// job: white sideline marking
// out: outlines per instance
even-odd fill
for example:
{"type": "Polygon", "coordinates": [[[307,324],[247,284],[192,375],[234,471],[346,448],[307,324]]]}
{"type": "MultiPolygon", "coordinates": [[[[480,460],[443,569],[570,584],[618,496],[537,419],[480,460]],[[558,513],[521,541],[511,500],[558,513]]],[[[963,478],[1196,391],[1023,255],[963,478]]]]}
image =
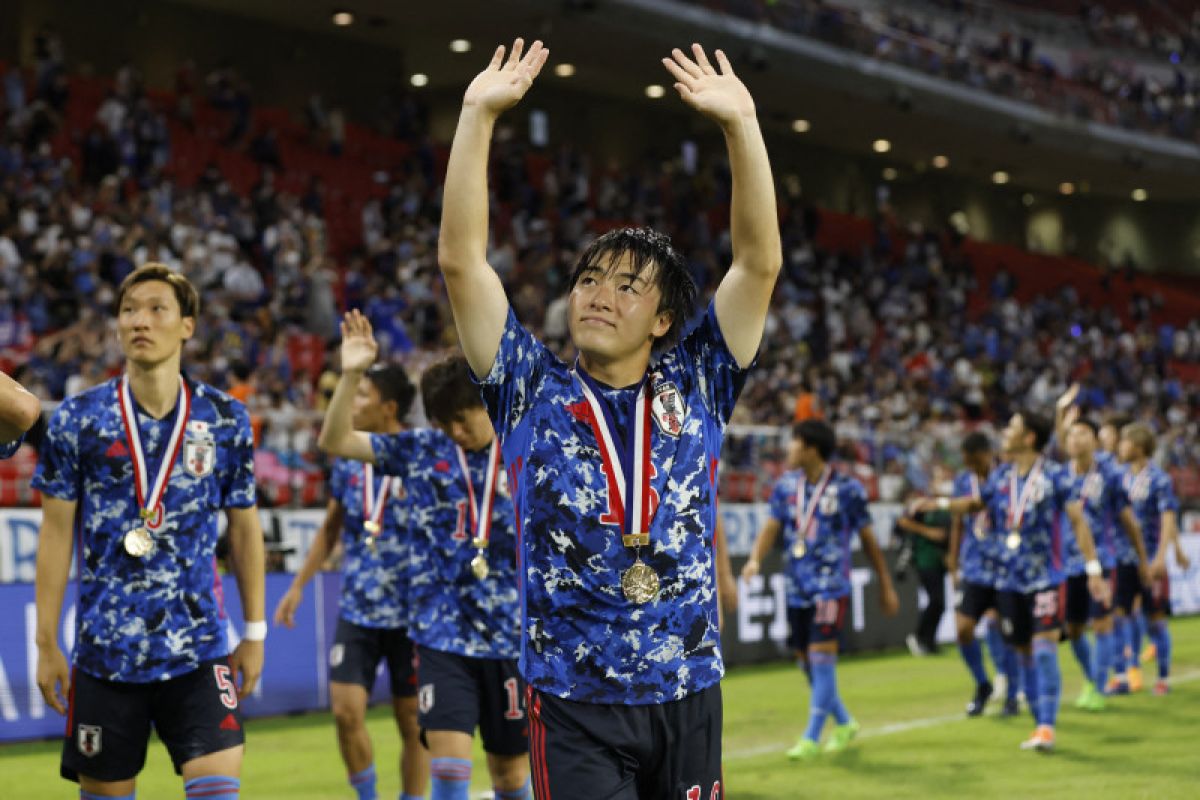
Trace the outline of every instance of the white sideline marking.
{"type": "MultiPolygon", "coordinates": [[[[869,739],[965,721],[969,719],[963,711],[957,714],[951,714],[890,723],[877,726],[865,727],[859,732],[858,739],[869,739]]],[[[771,754],[781,753],[790,747],[793,742],[785,742],[777,744],[763,745],[727,752],[724,756],[724,761],[736,761],[771,754]]],[[[1194,671],[1172,677],[1168,680],[1172,686],[1200,680],[1200,671],[1194,671]]],[[[999,714],[999,704],[993,704],[987,715],[999,714]]],[[[1150,694],[1152,684],[1148,681],[1145,693],[1150,694]]]]}

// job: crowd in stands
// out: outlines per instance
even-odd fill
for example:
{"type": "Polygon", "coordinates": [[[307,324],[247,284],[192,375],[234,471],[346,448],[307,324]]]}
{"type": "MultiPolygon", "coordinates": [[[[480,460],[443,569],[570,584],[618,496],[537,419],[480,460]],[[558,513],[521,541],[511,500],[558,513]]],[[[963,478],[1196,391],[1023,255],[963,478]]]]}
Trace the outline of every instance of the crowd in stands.
{"type": "MultiPolygon", "coordinates": [[[[30,74],[7,67],[0,149],[0,361],[40,398],[58,400],[115,375],[123,361],[112,328],[113,289],[138,263],[161,261],[186,274],[202,291],[202,313],[185,355],[186,374],[228,390],[251,407],[259,443],[258,476],[268,485],[264,502],[318,502],[322,468],[315,454],[315,425],[335,381],[338,314],[360,307],[372,322],[385,356],[418,371],[454,346],[454,334],[437,265],[438,175],[445,147],[428,142],[413,100],[388,103],[386,137],[403,137],[406,154],[357,198],[356,239],[341,247],[330,241],[331,210],[319,177],[296,178],[280,154],[313,151],[348,163],[355,157],[311,101],[300,144],[261,126],[246,83],[225,66],[206,79],[207,92],[148,93],[133,67],[122,68],[81,127],[68,122],[81,116],[59,56],[50,54],[30,74]],[[188,182],[173,167],[176,152],[199,134],[254,161],[254,175],[239,192],[214,158],[188,182]],[[195,134],[215,105],[223,125],[195,134]]],[[[1127,411],[1150,420],[1165,434],[1162,456],[1168,465],[1200,464],[1200,318],[1165,325],[1157,318],[1161,298],[1131,289],[1133,275],[1096,276],[1096,296],[1071,288],[1030,291],[1013,271],[977,268],[968,243],[952,232],[900,226],[885,203],[862,234],[837,243],[839,216],[811,206],[790,176],[779,185],[785,260],[759,363],[734,416],[736,425],[783,426],[797,418],[818,413],[838,422],[849,458],[919,486],[929,480],[929,464],[950,458],[964,427],[995,422],[1026,402],[1046,409],[1073,380],[1083,380],[1091,409],[1127,411]]],[[[668,230],[707,299],[731,256],[727,209],[731,189],[728,165],[717,156],[694,165],[648,158],[632,165],[599,164],[567,143],[552,152],[535,151],[502,125],[493,154],[491,262],[502,276],[519,319],[566,353],[566,282],[576,255],[596,232],[619,222],[668,230]]],[[[731,469],[753,456],[752,436],[733,441],[727,454],[731,469]]]]}
{"type": "MultiPolygon", "coordinates": [[[[1126,59],[1116,59],[1105,53],[1060,52],[1057,58],[1045,53],[1033,35],[971,24],[969,14],[950,24],[933,7],[928,13],[882,3],[876,8],[860,8],[828,0],[706,0],[706,6],[959,83],[980,90],[1041,106],[1075,119],[1095,121],[1196,142],[1200,132],[1196,103],[1200,100],[1200,74],[1185,63],[1196,56],[1195,32],[1200,31],[1200,9],[1190,18],[1185,48],[1183,38],[1162,39],[1181,46],[1168,55],[1161,68],[1149,71],[1126,59]]],[[[1118,15],[1115,22],[1101,10],[1084,13],[1086,29],[1093,38],[1126,29],[1126,15],[1118,15]]],[[[970,10],[985,6],[994,14],[996,4],[964,3],[947,0],[934,4],[970,10]]],[[[1142,30],[1140,24],[1129,29],[1142,30]]]]}

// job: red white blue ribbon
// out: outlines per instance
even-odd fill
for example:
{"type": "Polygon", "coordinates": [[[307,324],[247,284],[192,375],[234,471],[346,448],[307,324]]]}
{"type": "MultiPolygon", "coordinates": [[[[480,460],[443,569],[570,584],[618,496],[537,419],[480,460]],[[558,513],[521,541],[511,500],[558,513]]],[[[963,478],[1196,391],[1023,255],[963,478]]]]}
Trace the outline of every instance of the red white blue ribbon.
{"type": "Polygon", "coordinates": [[[482,507],[478,504],[474,491],[466,455],[462,447],[456,445],[459,464],[467,487],[471,529],[475,532],[473,543],[476,548],[486,547],[489,541],[491,523],[498,478],[502,470],[500,443],[498,437],[494,437],[489,450],[488,464],[485,474],[482,498],[482,507]]]}
{"type": "Polygon", "coordinates": [[[176,420],[153,481],[149,483],[149,474],[129,382],[128,374],[124,374],[118,388],[120,407],[128,446],[133,462],[136,495],[143,519],[150,528],[160,527],[163,521],[161,506],[163,496],[182,444],[183,435],[190,412],[190,394],[181,375],[176,420]]]}

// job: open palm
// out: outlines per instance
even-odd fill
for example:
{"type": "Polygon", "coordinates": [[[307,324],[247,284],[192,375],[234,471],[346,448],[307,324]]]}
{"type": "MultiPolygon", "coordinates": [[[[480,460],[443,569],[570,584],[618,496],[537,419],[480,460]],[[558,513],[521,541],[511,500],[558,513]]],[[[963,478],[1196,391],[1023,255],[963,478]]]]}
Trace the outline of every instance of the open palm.
{"type": "Polygon", "coordinates": [[[464,106],[476,106],[495,114],[500,113],[516,104],[526,93],[546,62],[549,53],[540,40],[534,42],[524,54],[524,40],[519,38],[514,41],[508,57],[505,61],[505,48],[502,44],[496,50],[490,63],[469,85],[464,96],[464,106]]]}
{"type": "Polygon", "coordinates": [[[702,47],[698,44],[692,44],[692,58],[678,48],[673,49],[671,57],[662,59],[664,65],[676,80],[675,86],[684,102],[721,124],[733,123],[742,117],[752,117],[755,113],[754,101],[746,87],[734,73],[730,63],[722,50],[715,50],[719,71],[710,62],[702,47]]]}
{"type": "Polygon", "coordinates": [[[341,349],[341,362],[343,372],[362,372],[369,368],[374,362],[377,352],[378,346],[373,336],[370,322],[357,310],[352,310],[346,314],[341,325],[342,340],[341,349]]]}

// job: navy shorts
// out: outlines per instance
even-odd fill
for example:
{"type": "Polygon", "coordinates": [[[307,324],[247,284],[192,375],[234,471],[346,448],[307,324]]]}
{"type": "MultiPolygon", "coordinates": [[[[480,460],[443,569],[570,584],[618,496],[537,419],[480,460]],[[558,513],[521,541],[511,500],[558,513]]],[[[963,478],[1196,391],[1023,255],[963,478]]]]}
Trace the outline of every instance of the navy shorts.
{"type": "MultiPolygon", "coordinates": [[[[1065,586],[1066,595],[1065,608],[1065,619],[1068,624],[1079,625],[1085,624],[1090,620],[1101,619],[1111,614],[1113,610],[1111,603],[1107,606],[1098,603],[1091,595],[1088,585],[1088,579],[1086,575],[1076,575],[1068,577],[1065,586]]],[[[1111,570],[1104,570],[1104,578],[1110,583],[1110,589],[1114,586],[1115,578],[1111,570]]]]}
{"type": "Polygon", "coordinates": [[[1115,608],[1127,615],[1132,614],[1135,599],[1142,591],[1142,585],[1137,565],[1119,564],[1116,570],[1116,589],[1114,597],[1115,608]]]}
{"type": "Polygon", "coordinates": [[[1165,576],[1148,587],[1143,587],[1142,594],[1142,610],[1144,615],[1148,617],[1161,616],[1169,616],[1171,612],[1171,607],[1169,577],[1165,576]]]}
{"type": "Polygon", "coordinates": [[[528,751],[528,723],[525,707],[526,694],[524,682],[519,673],[516,659],[479,659],[443,652],[417,645],[418,717],[423,743],[427,731],[455,731],[473,735],[478,726],[485,752],[502,756],[525,755],[528,751]]]}
{"type": "Polygon", "coordinates": [[[107,782],[128,780],[138,775],[143,768],[152,726],[169,751],[177,775],[186,762],[244,744],[242,717],[232,670],[226,657],[203,662],[198,669],[166,681],[150,683],[128,683],[103,680],[73,669],[67,724],[60,771],[63,778],[78,781],[80,775],[107,782]]]}
{"type": "Polygon", "coordinates": [[[1000,591],[998,597],[998,608],[1001,618],[1002,629],[1005,640],[1010,645],[1025,646],[1030,644],[1034,635],[1061,630],[1063,611],[1062,594],[1058,585],[1047,589],[1029,592],[1000,591]]]}
{"type": "Polygon", "coordinates": [[[358,625],[339,618],[329,658],[331,681],[363,686],[369,693],[373,688],[380,662],[386,659],[389,674],[392,697],[411,697],[416,695],[416,675],[413,645],[405,629],[371,628],[358,625]]]}
{"type": "Polygon", "coordinates": [[[998,608],[998,591],[992,586],[965,581],[958,590],[956,600],[956,612],[964,616],[978,622],[988,610],[998,608]]]}
{"type": "Polygon", "coordinates": [[[806,607],[788,607],[789,632],[788,645],[794,652],[805,653],[810,645],[839,640],[844,623],[848,604],[848,597],[816,600],[814,605],[806,607]]]}
{"type": "Polygon", "coordinates": [[[582,797],[609,800],[723,800],[721,761],[722,701],[719,683],[680,700],[648,705],[624,705],[581,703],[529,690],[531,774],[535,800],[575,800],[582,797]]]}

